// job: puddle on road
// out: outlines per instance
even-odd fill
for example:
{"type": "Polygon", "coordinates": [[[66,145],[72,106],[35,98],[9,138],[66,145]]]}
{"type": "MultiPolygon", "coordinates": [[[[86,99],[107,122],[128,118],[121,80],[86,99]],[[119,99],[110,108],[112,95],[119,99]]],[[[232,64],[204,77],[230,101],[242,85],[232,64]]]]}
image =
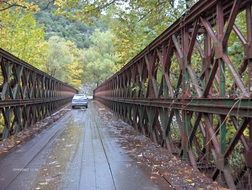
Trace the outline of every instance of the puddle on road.
{"type": "Polygon", "coordinates": [[[62,178],[66,170],[69,163],[70,163],[76,152],[82,137],[83,133],[83,126],[77,126],[82,122],[78,121],[83,117],[83,113],[76,113],[80,115],[78,118],[72,116],[73,121],[68,123],[69,127],[67,127],[64,131],[57,139],[53,145],[50,153],[46,161],[42,166],[33,184],[33,189],[40,190],[45,189],[43,190],[57,189],[62,182],[62,178]]]}

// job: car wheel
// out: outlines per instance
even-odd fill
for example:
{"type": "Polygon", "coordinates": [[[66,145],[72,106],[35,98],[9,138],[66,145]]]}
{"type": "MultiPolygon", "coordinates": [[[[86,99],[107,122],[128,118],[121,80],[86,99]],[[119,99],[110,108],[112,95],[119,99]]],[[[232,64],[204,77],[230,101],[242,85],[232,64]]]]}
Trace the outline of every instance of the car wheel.
{"type": "Polygon", "coordinates": [[[72,109],[75,109],[75,106],[72,106],[72,109]]]}

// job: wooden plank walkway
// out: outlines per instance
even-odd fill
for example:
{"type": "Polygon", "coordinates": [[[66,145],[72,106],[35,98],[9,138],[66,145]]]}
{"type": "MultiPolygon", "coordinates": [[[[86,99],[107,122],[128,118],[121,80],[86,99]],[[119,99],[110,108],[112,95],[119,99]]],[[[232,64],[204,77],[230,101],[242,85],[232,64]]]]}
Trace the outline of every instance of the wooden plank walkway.
{"type": "Polygon", "coordinates": [[[141,189],[145,190],[168,189],[172,189],[164,178],[160,177],[151,180],[151,171],[148,167],[140,166],[128,156],[126,151],[118,144],[116,137],[111,134],[107,131],[97,113],[96,107],[91,103],[87,110],[71,110],[53,126],[45,130],[34,138],[26,143],[22,145],[0,159],[0,189],[61,189],[114,190],[134,190],[141,189]]]}

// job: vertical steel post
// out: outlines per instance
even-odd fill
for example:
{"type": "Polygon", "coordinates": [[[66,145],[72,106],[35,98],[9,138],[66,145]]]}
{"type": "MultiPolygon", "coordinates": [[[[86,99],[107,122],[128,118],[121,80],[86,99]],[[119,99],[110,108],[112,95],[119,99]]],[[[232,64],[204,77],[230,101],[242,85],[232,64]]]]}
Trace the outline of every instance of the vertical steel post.
{"type": "MultiPolygon", "coordinates": [[[[223,60],[222,59],[224,51],[223,46],[224,28],[224,19],[223,10],[222,1],[219,0],[217,4],[217,30],[218,48],[217,50],[219,55],[218,60],[219,65],[220,83],[220,97],[225,97],[226,92],[225,91],[226,82],[225,79],[225,64],[223,60]]],[[[225,116],[221,116],[220,132],[221,152],[224,153],[226,145],[226,137],[227,131],[225,123],[225,116]]]]}

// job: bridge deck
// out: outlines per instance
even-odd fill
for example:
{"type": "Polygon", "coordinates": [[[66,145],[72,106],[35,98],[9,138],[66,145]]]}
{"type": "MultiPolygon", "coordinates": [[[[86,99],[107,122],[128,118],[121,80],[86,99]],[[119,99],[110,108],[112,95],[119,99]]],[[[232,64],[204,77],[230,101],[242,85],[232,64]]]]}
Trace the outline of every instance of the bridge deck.
{"type": "Polygon", "coordinates": [[[101,120],[98,116],[96,107],[91,103],[90,106],[86,111],[82,110],[73,110],[69,112],[56,124],[52,127],[47,129],[28,142],[22,145],[0,159],[0,189],[86,189],[90,190],[95,189],[109,190],[118,189],[152,189],[172,189],[163,177],[157,177],[151,180],[151,171],[146,167],[138,164],[128,156],[125,150],[118,145],[116,137],[110,134],[104,127],[101,120]]]}

